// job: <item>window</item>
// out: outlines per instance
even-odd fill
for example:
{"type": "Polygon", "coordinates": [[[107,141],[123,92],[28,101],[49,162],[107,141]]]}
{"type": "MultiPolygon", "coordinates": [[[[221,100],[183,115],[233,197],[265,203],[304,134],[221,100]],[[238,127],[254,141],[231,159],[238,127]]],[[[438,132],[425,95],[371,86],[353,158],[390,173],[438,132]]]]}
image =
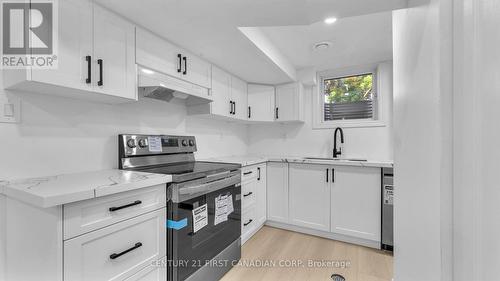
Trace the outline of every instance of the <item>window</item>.
{"type": "Polygon", "coordinates": [[[323,78],[323,121],[362,119],[368,119],[373,120],[375,115],[374,111],[375,105],[374,73],[367,73],[336,78],[323,78]]]}

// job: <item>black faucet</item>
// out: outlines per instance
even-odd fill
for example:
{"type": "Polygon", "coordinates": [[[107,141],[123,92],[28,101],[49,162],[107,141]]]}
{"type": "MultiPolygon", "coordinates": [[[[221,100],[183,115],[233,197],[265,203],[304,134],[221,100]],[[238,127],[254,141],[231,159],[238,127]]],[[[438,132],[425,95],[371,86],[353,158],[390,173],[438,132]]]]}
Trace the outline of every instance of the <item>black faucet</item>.
{"type": "Polygon", "coordinates": [[[344,142],[344,137],[342,128],[338,127],[337,127],[334,132],[334,145],[333,154],[333,158],[337,158],[338,156],[342,154],[342,152],[341,148],[337,149],[337,132],[340,132],[341,143],[343,144],[344,142]]]}

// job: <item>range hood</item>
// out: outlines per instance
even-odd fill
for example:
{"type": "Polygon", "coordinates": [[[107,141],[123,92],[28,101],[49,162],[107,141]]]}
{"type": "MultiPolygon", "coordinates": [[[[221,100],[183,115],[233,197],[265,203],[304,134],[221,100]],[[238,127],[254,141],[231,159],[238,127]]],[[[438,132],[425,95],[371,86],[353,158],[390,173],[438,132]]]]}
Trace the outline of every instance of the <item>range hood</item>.
{"type": "Polygon", "coordinates": [[[139,94],[145,97],[169,102],[175,98],[177,99],[186,100],[186,103],[190,105],[205,104],[213,101],[209,93],[209,89],[191,83],[180,79],[176,77],[174,77],[145,68],[141,66],[138,66],[138,86],[139,94]]]}

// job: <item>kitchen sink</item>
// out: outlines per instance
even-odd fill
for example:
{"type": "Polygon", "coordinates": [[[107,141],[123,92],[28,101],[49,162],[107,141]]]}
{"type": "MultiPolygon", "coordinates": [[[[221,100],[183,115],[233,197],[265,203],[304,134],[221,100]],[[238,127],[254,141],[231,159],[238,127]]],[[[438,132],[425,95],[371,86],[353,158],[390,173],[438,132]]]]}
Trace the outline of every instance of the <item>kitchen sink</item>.
{"type": "Polygon", "coordinates": [[[336,158],[318,157],[306,157],[303,159],[310,160],[320,160],[337,161],[341,161],[339,160],[347,161],[364,162],[368,161],[365,159],[346,158],[336,158]]]}

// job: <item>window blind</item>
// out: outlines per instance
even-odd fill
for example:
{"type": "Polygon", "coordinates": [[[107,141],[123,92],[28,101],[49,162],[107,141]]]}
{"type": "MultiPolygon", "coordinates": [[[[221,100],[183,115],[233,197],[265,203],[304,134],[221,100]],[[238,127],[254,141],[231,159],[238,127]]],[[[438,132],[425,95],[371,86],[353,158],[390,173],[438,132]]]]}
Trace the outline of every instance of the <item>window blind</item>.
{"type": "Polygon", "coordinates": [[[373,118],[373,100],[364,100],[366,101],[346,102],[324,103],[324,120],[327,121],[335,120],[358,119],[369,119],[373,118]]]}

